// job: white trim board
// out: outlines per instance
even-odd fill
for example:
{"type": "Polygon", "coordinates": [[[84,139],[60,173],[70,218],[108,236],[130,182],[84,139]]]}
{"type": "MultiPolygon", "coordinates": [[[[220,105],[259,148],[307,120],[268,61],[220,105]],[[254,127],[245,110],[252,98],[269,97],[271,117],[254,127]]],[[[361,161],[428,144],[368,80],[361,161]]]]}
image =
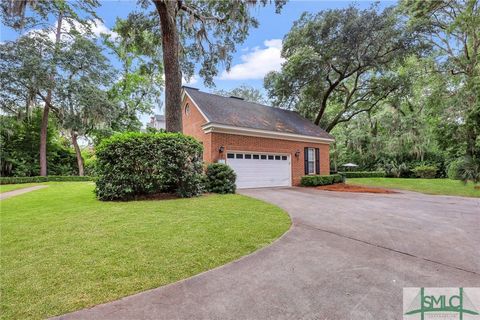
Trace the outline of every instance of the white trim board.
{"type": "Polygon", "coordinates": [[[283,132],[279,132],[273,131],[231,126],[209,122],[201,126],[205,133],[209,133],[214,132],[248,136],[269,138],[296,141],[309,142],[329,144],[335,141],[334,139],[323,138],[303,135],[283,132]]]}

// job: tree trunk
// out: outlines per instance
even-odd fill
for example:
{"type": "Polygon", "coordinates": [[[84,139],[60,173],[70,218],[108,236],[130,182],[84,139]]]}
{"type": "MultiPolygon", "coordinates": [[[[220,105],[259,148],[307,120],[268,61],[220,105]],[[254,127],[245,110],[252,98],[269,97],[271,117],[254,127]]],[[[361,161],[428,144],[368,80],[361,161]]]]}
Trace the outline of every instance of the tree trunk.
{"type": "MultiPolygon", "coordinates": [[[[41,124],[40,141],[40,146],[39,151],[40,155],[39,159],[40,165],[40,176],[47,176],[47,142],[48,124],[48,120],[50,107],[52,100],[52,91],[50,88],[47,93],[46,99],[43,112],[41,124]]],[[[57,21],[57,26],[55,38],[55,46],[57,46],[60,40],[61,34],[61,28],[63,16],[62,13],[59,13],[57,21]]],[[[51,73],[50,78],[53,82],[54,74],[54,70],[52,70],[52,75],[51,73]]]]}
{"type": "Polygon", "coordinates": [[[80,176],[84,176],[84,166],[83,159],[81,153],[81,151],[78,144],[77,137],[78,139],[78,135],[76,132],[72,131],[71,130],[71,134],[72,144],[73,144],[77,159],[78,171],[78,175],[80,176]]]}
{"type": "Polygon", "coordinates": [[[181,73],[179,57],[179,37],[176,22],[177,7],[178,5],[177,1],[159,0],[153,0],[158,13],[159,14],[162,34],[162,40],[163,60],[165,76],[165,105],[166,131],[171,132],[182,132],[181,94],[181,73]]]}

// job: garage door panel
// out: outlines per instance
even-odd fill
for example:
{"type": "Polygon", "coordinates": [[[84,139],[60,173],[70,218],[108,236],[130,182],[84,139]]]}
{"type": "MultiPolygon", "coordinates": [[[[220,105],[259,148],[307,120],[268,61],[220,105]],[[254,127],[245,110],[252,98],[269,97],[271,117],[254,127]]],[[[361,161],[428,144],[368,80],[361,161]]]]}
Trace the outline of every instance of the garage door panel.
{"type": "MultiPolygon", "coordinates": [[[[253,153],[244,153],[237,156],[240,153],[235,153],[233,158],[228,158],[227,159],[227,164],[233,168],[237,175],[237,181],[236,183],[238,188],[272,187],[277,186],[291,186],[290,177],[290,161],[289,156],[273,154],[264,155],[266,159],[253,159],[253,153]]],[[[232,153],[228,153],[230,157],[232,156],[232,153]]]]}

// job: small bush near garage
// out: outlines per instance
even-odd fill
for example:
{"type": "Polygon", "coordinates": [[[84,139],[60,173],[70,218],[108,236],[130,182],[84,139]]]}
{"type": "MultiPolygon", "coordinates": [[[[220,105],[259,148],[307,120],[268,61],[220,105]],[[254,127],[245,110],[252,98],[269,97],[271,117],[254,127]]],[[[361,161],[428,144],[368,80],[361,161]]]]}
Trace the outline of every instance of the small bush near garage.
{"type": "Polygon", "coordinates": [[[334,175],[322,176],[318,175],[304,176],[301,179],[301,185],[304,186],[317,186],[328,185],[336,183],[340,183],[343,182],[343,177],[339,174],[332,174],[334,175]]]}
{"type": "Polygon", "coordinates": [[[222,194],[235,193],[236,189],[235,180],[236,182],[236,175],[232,168],[225,164],[214,163],[208,165],[206,170],[205,185],[207,191],[210,192],[222,194]]]}
{"type": "Polygon", "coordinates": [[[383,171],[354,171],[350,172],[341,172],[340,174],[344,175],[347,178],[370,178],[381,177],[385,177],[386,173],[383,171]]]}
{"type": "Polygon", "coordinates": [[[97,196],[100,200],[129,200],[148,195],[163,193],[174,193],[182,197],[189,197],[197,195],[203,191],[202,184],[203,168],[201,158],[203,148],[201,144],[193,138],[177,133],[145,133],[131,132],[115,135],[102,141],[96,151],[97,160],[96,171],[98,178],[95,191],[97,196]]]}
{"type": "Polygon", "coordinates": [[[434,166],[422,165],[416,167],[412,170],[415,176],[416,177],[421,178],[425,178],[432,179],[436,177],[437,172],[438,168],[434,166]]]}

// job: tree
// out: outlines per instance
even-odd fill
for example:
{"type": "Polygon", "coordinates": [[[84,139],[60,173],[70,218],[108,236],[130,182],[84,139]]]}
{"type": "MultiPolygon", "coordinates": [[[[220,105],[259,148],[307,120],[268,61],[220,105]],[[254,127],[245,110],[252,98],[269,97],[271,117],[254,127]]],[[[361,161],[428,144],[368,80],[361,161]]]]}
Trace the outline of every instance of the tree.
{"type": "Polygon", "coordinates": [[[480,26],[480,2],[476,0],[440,0],[434,1],[404,0],[401,5],[410,18],[410,24],[420,29],[422,38],[434,47],[438,58],[436,71],[448,76],[450,96],[445,97],[451,102],[450,114],[455,113],[458,117],[455,122],[462,123],[455,128],[464,132],[464,140],[466,144],[465,154],[474,159],[480,157],[480,38],[479,34],[480,26]]]}
{"type": "MultiPolygon", "coordinates": [[[[163,63],[165,70],[165,101],[166,127],[167,131],[182,132],[181,113],[179,106],[181,102],[181,95],[182,73],[188,80],[193,74],[195,63],[200,63],[199,75],[203,77],[207,85],[213,85],[213,77],[218,73],[217,64],[223,61],[228,71],[232,58],[231,54],[235,49],[235,45],[242,42],[246,39],[250,27],[257,27],[258,21],[249,13],[249,7],[257,3],[264,6],[270,2],[269,0],[258,0],[222,1],[200,0],[195,1],[189,0],[182,1],[152,0],[160,20],[159,27],[162,41],[163,63]]],[[[278,13],[286,0],[274,0],[275,5],[278,13]]],[[[152,2],[148,0],[140,0],[145,8],[152,2]]]]}
{"type": "Polygon", "coordinates": [[[246,101],[253,102],[261,104],[268,104],[268,101],[260,90],[251,86],[244,84],[236,88],[229,90],[219,90],[214,93],[216,94],[227,97],[233,96],[242,98],[246,101]]]}
{"type": "Polygon", "coordinates": [[[81,152],[78,142],[78,137],[87,135],[100,126],[108,126],[111,119],[115,119],[122,111],[115,107],[108,97],[107,88],[113,76],[108,60],[102,53],[102,49],[94,41],[78,35],[61,54],[58,66],[59,71],[55,80],[57,84],[53,93],[56,102],[54,108],[56,115],[61,121],[62,128],[68,131],[77,157],[78,171],[79,176],[84,176],[84,166],[81,152]]]}
{"type": "Polygon", "coordinates": [[[367,10],[361,10],[352,6],[346,9],[325,10],[317,14],[304,13],[284,38],[282,55],[286,60],[280,72],[272,72],[265,77],[265,86],[269,95],[276,103],[288,108],[295,108],[330,132],[338,123],[349,121],[359,113],[371,111],[376,105],[402,86],[393,73],[389,72],[388,66],[402,58],[415,46],[415,35],[408,32],[392,7],[379,12],[375,6],[367,10]],[[330,109],[335,112],[331,115],[327,115],[330,109]]]}
{"type": "Polygon", "coordinates": [[[44,104],[40,140],[40,150],[39,154],[40,164],[40,176],[47,176],[47,144],[48,120],[52,98],[52,88],[55,86],[53,80],[56,73],[56,56],[63,46],[61,46],[64,23],[69,25],[68,31],[73,34],[81,32],[89,31],[92,25],[92,21],[97,18],[94,9],[99,6],[98,0],[85,0],[72,2],[65,0],[49,1],[51,0],[19,0],[17,1],[5,1],[0,3],[2,23],[17,30],[26,29],[33,27],[43,26],[43,32],[36,32],[33,36],[43,38],[44,42],[50,41],[50,47],[54,48],[52,57],[50,60],[50,68],[46,72],[49,76],[49,81],[50,87],[42,98],[44,104]],[[55,17],[56,23],[54,34],[54,41],[50,40],[48,29],[48,21],[51,16],[55,17]],[[30,6],[30,11],[26,10],[30,6]]]}
{"type": "Polygon", "coordinates": [[[137,112],[149,113],[161,104],[161,96],[163,89],[163,66],[161,58],[161,39],[154,34],[148,25],[149,21],[143,20],[143,16],[136,13],[130,13],[126,20],[118,19],[113,29],[117,36],[104,35],[104,42],[120,63],[119,72],[119,78],[110,89],[109,94],[111,100],[118,104],[121,111],[118,114],[118,118],[112,121],[112,131],[122,131],[127,130],[132,131],[139,130],[141,125],[137,117],[137,112]]]}

